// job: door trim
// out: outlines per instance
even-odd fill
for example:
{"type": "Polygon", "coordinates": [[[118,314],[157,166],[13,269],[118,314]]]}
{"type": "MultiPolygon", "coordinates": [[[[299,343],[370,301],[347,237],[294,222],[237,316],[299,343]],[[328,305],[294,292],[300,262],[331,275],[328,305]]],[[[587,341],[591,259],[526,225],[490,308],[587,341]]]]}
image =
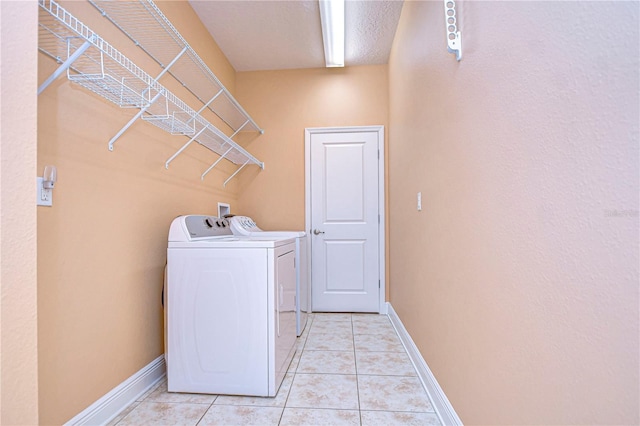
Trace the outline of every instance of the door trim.
{"type": "MultiPolygon", "coordinates": [[[[378,246],[379,265],[379,269],[378,273],[380,282],[379,295],[379,314],[387,314],[387,304],[385,299],[386,293],[386,264],[385,249],[386,245],[385,232],[385,171],[384,167],[385,163],[384,150],[384,126],[381,125],[371,126],[333,127],[305,128],[305,229],[311,236],[311,190],[310,167],[311,163],[310,146],[312,134],[335,133],[372,132],[376,132],[378,139],[378,211],[380,219],[378,226],[379,248],[378,246]]],[[[312,259],[311,246],[311,238],[307,238],[307,246],[309,259],[312,259]]]]}

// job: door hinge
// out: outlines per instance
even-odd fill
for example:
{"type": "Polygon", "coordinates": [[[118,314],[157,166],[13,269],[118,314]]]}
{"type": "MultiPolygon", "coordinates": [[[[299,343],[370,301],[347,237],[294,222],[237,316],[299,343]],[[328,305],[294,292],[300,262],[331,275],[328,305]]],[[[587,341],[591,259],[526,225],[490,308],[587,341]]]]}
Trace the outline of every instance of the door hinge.
{"type": "Polygon", "coordinates": [[[380,214],[378,214],[378,224],[380,224],[380,214]]]}
{"type": "Polygon", "coordinates": [[[379,280],[379,290],[381,286],[381,280],[379,280]]]}
{"type": "Polygon", "coordinates": [[[377,158],[380,159],[380,151],[378,148],[377,154],[377,158]]]}

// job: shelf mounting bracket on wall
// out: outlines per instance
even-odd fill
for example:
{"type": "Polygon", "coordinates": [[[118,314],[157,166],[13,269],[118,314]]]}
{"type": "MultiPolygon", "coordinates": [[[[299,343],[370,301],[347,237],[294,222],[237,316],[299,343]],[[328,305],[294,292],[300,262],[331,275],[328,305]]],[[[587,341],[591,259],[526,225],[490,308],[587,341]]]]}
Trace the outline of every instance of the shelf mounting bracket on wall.
{"type": "Polygon", "coordinates": [[[143,115],[152,104],[162,95],[163,95],[163,91],[159,91],[151,100],[146,106],[142,107],[138,113],[113,137],[110,139],[108,146],[109,151],[113,151],[115,142],[134,122],[143,115]]]}
{"type": "Polygon", "coordinates": [[[461,33],[457,28],[456,5],[454,0],[444,0],[445,14],[445,22],[448,52],[456,54],[456,59],[460,62],[462,55],[462,48],[461,33]]]}

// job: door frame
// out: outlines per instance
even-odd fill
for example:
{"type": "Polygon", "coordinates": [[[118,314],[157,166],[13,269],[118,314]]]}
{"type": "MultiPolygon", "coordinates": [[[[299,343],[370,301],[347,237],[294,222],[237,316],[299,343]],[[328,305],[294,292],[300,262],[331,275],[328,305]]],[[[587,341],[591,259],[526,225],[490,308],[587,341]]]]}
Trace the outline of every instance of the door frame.
{"type": "MultiPolygon", "coordinates": [[[[309,235],[307,242],[310,270],[312,269],[311,261],[312,257],[311,236],[311,175],[310,171],[311,161],[311,138],[312,134],[334,133],[376,132],[378,140],[378,212],[379,216],[378,231],[379,245],[378,249],[379,263],[379,269],[378,271],[380,283],[379,292],[379,314],[387,314],[386,293],[386,261],[385,251],[386,247],[385,230],[385,184],[384,125],[370,126],[328,127],[305,128],[305,228],[309,235]]],[[[314,286],[310,277],[310,286],[314,286]]]]}

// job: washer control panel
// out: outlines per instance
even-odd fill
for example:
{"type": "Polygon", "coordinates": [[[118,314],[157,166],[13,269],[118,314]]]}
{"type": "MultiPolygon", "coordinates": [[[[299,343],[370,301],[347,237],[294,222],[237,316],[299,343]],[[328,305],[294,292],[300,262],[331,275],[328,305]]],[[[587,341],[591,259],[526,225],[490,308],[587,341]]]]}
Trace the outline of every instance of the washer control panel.
{"type": "Polygon", "coordinates": [[[234,216],[229,218],[229,224],[234,233],[240,235],[244,235],[248,236],[255,232],[263,232],[257,225],[250,217],[244,216],[234,216]]]}
{"type": "Polygon", "coordinates": [[[217,217],[211,216],[190,215],[185,217],[184,224],[191,239],[200,238],[208,238],[233,235],[227,219],[222,219],[217,217]]]}

